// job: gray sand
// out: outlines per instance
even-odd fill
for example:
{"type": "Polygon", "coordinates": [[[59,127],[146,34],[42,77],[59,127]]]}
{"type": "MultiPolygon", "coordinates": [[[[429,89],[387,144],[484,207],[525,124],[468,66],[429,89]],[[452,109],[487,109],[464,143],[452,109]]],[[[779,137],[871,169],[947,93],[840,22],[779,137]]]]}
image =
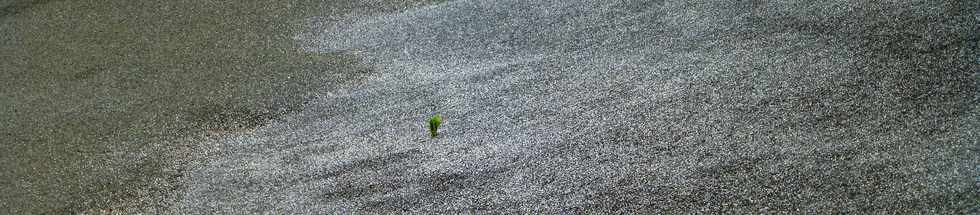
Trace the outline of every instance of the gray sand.
{"type": "MultiPolygon", "coordinates": [[[[235,117],[246,114],[217,107],[204,112],[205,129],[184,131],[175,142],[191,145],[183,148],[162,145],[164,168],[179,172],[163,183],[168,190],[135,197],[140,203],[111,203],[95,206],[116,211],[190,214],[293,213],[525,213],[622,212],[639,213],[716,212],[739,213],[816,212],[980,213],[980,36],[980,1],[747,1],[459,0],[378,12],[310,15],[302,31],[290,37],[309,55],[341,56],[346,60],[301,74],[303,79],[334,83],[299,90],[301,103],[272,117],[235,117]],[[439,138],[428,138],[425,119],[439,113],[445,122],[439,138]],[[244,120],[249,126],[226,126],[244,120]]],[[[385,3],[352,6],[384,8],[385,3]]],[[[279,98],[275,93],[258,98],[279,98]]]]}
{"type": "Polygon", "coordinates": [[[750,213],[771,211],[906,212],[975,212],[980,204],[977,86],[977,2],[904,1],[897,3],[781,1],[692,3],[684,1],[490,1],[464,0],[418,8],[398,13],[315,22],[309,33],[297,36],[311,52],[353,52],[378,70],[361,85],[319,94],[300,112],[279,123],[211,142],[207,152],[213,160],[190,171],[186,179],[188,188],[179,206],[183,212],[232,212],[314,213],[324,211],[369,212],[477,212],[580,211],[659,212],[679,210],[750,213]],[[442,114],[446,122],[441,138],[427,139],[423,121],[431,114],[442,114]]]}

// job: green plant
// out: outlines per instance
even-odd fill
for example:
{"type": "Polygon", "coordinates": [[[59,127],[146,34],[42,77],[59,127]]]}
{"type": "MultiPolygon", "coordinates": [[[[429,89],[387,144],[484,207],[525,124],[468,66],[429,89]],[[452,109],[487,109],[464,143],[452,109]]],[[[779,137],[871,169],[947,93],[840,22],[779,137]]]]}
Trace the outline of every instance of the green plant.
{"type": "Polygon", "coordinates": [[[441,117],[439,115],[435,115],[435,116],[430,117],[428,121],[429,125],[429,130],[431,137],[436,137],[438,134],[438,129],[442,121],[441,117]]]}

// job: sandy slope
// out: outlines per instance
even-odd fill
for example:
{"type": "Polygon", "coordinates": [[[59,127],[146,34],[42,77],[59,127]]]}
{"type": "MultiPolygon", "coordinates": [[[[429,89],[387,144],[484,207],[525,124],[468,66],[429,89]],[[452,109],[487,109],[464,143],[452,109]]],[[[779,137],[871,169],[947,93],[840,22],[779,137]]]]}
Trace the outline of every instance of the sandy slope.
{"type": "Polygon", "coordinates": [[[742,212],[805,211],[915,211],[976,212],[980,201],[980,147],[978,143],[978,4],[972,1],[824,1],[633,1],[566,0],[560,1],[460,0],[394,13],[315,21],[309,32],[296,37],[313,52],[354,54],[376,71],[362,83],[316,94],[302,110],[251,131],[232,134],[204,143],[203,162],[192,165],[182,180],[186,187],[174,209],[183,213],[239,212],[310,213],[333,211],[361,212],[558,211],[666,211],[681,210],[742,212]],[[441,113],[446,122],[442,137],[429,140],[423,127],[425,116],[441,113]]]}

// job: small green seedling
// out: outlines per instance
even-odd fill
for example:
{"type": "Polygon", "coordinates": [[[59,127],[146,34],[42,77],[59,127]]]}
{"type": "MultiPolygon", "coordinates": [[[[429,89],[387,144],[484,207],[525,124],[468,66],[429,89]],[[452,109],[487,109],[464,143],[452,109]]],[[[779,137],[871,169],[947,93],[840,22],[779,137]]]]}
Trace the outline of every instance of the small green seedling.
{"type": "Polygon", "coordinates": [[[431,137],[436,137],[438,134],[438,129],[440,125],[442,122],[441,118],[438,114],[434,116],[430,117],[428,121],[429,125],[429,130],[431,137]]]}

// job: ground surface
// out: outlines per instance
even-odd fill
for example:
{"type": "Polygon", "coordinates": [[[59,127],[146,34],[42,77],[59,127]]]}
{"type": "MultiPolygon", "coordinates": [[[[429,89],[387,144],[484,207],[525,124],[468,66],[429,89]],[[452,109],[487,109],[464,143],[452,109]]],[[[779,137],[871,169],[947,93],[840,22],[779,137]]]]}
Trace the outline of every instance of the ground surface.
{"type": "MultiPolygon", "coordinates": [[[[7,32],[22,32],[6,39],[3,48],[21,52],[1,56],[17,72],[5,73],[5,92],[4,118],[14,122],[2,131],[20,144],[4,144],[4,162],[17,164],[4,171],[3,208],[16,212],[58,209],[65,211],[100,210],[182,213],[462,212],[595,211],[647,212],[696,211],[757,213],[787,211],[846,212],[979,212],[980,195],[980,113],[978,36],[980,3],[973,1],[632,1],[566,0],[562,1],[462,0],[397,6],[387,2],[314,4],[311,11],[259,13],[292,15],[270,20],[259,18],[216,34],[204,30],[226,27],[221,20],[192,29],[203,29],[201,34],[176,34],[172,44],[149,41],[145,61],[120,60],[109,65],[191,65],[145,73],[100,73],[79,69],[78,62],[103,62],[101,56],[62,61],[63,55],[39,59],[24,57],[54,53],[98,41],[58,44],[76,37],[31,40],[42,34],[24,24],[39,14],[9,11],[46,11],[23,3],[0,11],[7,32]],[[53,167],[26,167],[72,145],[63,142],[81,135],[77,142],[97,144],[113,141],[101,158],[109,164],[61,166],[91,157],[39,162],[53,167]],[[49,85],[39,73],[117,83],[113,88],[90,86],[91,80],[49,85]],[[299,28],[272,28],[271,39],[236,38],[262,29],[263,23],[298,23],[299,28]],[[445,122],[440,138],[429,139],[424,127],[426,116],[441,114],[445,122]],[[135,124],[161,134],[152,137],[84,132],[129,129],[135,124]],[[226,55],[268,46],[230,42],[235,41],[272,41],[285,44],[232,59],[226,55]],[[104,193],[112,197],[89,203],[54,198],[58,191],[86,197],[104,193]],[[164,102],[146,101],[150,109],[127,110],[127,103],[165,96],[164,102]],[[127,121],[115,119],[115,111],[160,119],[127,121]],[[34,184],[56,187],[67,183],[82,188],[66,191],[37,188],[34,184]],[[86,118],[66,121],[83,125],[65,126],[63,117],[77,113],[86,118]],[[84,190],[99,182],[110,191],[101,193],[84,190]],[[176,75],[202,71],[215,63],[212,75],[176,75]],[[83,182],[58,182],[64,171],[83,182]],[[183,41],[220,34],[199,44],[183,41]],[[103,179],[97,176],[121,173],[122,180],[103,179]],[[128,80],[160,79],[150,85],[128,80]],[[169,53],[189,53],[210,52],[158,58],[169,53]],[[24,131],[39,120],[45,127],[24,131]],[[41,104],[53,104],[39,110],[23,110],[41,104]],[[45,202],[40,206],[20,206],[31,201],[45,202]],[[85,129],[60,133],[65,127],[85,129]]],[[[159,42],[152,30],[123,25],[116,32],[128,37],[127,29],[159,42]]],[[[126,48],[106,58],[133,53],[126,48]]],[[[137,38],[125,44],[144,48],[137,38]]],[[[253,11],[245,2],[238,11],[253,11]]],[[[83,157],[91,150],[68,154],[83,157]]],[[[90,56],[82,50],[69,56],[90,56]]],[[[49,7],[72,4],[54,1],[49,7]]],[[[210,23],[207,18],[187,23],[210,23]]],[[[186,26],[174,20],[173,29],[186,26]]]]}

